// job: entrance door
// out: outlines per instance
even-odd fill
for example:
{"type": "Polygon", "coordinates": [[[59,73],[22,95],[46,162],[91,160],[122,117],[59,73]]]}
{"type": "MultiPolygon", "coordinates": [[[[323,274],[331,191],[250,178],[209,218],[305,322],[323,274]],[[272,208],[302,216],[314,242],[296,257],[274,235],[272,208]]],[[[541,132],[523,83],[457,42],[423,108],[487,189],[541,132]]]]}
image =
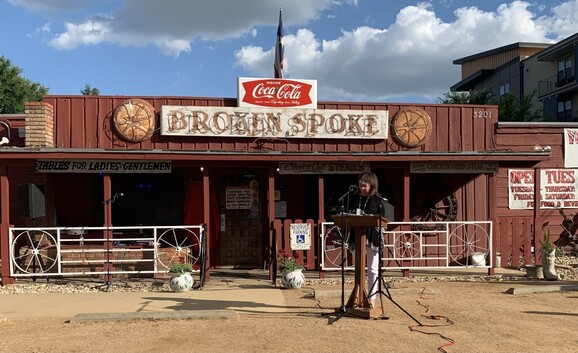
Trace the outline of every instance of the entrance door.
{"type": "Polygon", "coordinates": [[[222,174],[220,186],[221,224],[221,265],[237,267],[262,267],[263,226],[262,221],[267,215],[263,215],[263,196],[266,190],[262,187],[261,178],[254,172],[232,173],[229,171],[222,174]]]}

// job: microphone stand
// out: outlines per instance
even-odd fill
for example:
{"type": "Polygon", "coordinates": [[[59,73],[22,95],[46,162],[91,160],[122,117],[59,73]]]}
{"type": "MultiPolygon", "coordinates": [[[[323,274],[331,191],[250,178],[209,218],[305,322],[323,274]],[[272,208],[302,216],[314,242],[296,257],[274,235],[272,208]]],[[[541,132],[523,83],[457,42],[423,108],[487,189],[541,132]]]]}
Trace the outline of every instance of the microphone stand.
{"type": "Polygon", "coordinates": [[[110,241],[112,241],[112,238],[109,233],[110,233],[109,222],[110,224],[110,210],[107,205],[114,203],[118,198],[125,195],[122,193],[115,193],[111,198],[107,199],[102,202],[105,206],[105,235],[104,240],[106,244],[105,249],[105,267],[104,284],[96,287],[103,291],[108,292],[112,285],[112,281],[110,254],[110,241]]]}
{"type": "Polygon", "coordinates": [[[346,238],[341,231],[347,232],[347,224],[343,224],[344,215],[345,211],[345,199],[349,200],[349,194],[355,190],[354,188],[350,187],[348,191],[338,199],[341,203],[341,209],[342,221],[340,227],[341,239],[341,304],[337,312],[337,316],[333,319],[329,321],[329,324],[332,324],[338,320],[347,313],[347,309],[345,306],[345,271],[344,267],[345,259],[345,246],[346,238]]]}
{"type": "Polygon", "coordinates": [[[382,218],[385,211],[383,205],[384,202],[387,202],[387,199],[382,197],[377,194],[372,195],[379,199],[378,210],[377,215],[378,219],[378,223],[379,235],[381,237],[379,244],[379,259],[378,276],[372,285],[371,290],[370,288],[369,293],[372,293],[375,286],[377,285],[379,289],[374,295],[379,294],[380,303],[382,311],[382,319],[389,319],[389,317],[385,316],[383,301],[383,297],[384,295],[395,305],[412,319],[420,326],[423,326],[419,321],[402,307],[395,301],[393,299],[391,294],[389,290],[389,285],[383,282],[383,273],[382,262],[384,247],[384,242],[382,228],[382,218]],[[385,289],[385,294],[383,290],[383,289],[385,289]]]}

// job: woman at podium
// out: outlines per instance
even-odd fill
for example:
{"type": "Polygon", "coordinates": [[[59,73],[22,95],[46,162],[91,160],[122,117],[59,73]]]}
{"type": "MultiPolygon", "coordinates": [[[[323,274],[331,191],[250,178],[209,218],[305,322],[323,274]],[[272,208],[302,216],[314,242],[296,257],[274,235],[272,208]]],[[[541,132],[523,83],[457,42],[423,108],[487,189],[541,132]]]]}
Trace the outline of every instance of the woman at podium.
{"type": "MultiPolygon", "coordinates": [[[[364,172],[358,176],[358,191],[350,198],[349,208],[351,212],[360,215],[376,215],[385,216],[385,209],[384,200],[378,192],[378,179],[375,173],[371,172],[364,172]]],[[[368,227],[366,230],[366,255],[368,283],[367,282],[368,298],[372,307],[374,307],[375,295],[379,289],[376,283],[378,275],[380,256],[380,251],[383,240],[383,234],[385,231],[385,227],[368,227]]],[[[351,229],[352,235],[349,237],[350,249],[355,252],[355,229],[351,229]]]]}

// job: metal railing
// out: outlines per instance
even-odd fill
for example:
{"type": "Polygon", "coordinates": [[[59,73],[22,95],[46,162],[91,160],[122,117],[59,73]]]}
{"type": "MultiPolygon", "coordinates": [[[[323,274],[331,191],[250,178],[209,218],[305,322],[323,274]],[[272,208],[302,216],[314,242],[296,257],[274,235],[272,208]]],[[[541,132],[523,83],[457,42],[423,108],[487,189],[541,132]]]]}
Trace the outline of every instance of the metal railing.
{"type": "Polygon", "coordinates": [[[10,276],[17,277],[84,276],[131,274],[135,275],[165,273],[176,263],[190,263],[195,272],[202,272],[206,255],[205,228],[201,225],[192,226],[174,225],[170,226],[106,227],[48,227],[26,228],[9,228],[10,262],[10,276]]]}
{"type": "MultiPolygon", "coordinates": [[[[493,268],[492,249],[492,221],[469,221],[467,222],[430,222],[426,223],[412,222],[388,222],[388,229],[384,234],[384,247],[380,263],[390,269],[470,267],[483,268],[493,268]]],[[[349,270],[355,270],[353,253],[350,248],[349,232],[345,232],[332,222],[322,222],[321,227],[321,269],[326,271],[341,270],[342,250],[344,248],[344,269],[349,270]]]]}

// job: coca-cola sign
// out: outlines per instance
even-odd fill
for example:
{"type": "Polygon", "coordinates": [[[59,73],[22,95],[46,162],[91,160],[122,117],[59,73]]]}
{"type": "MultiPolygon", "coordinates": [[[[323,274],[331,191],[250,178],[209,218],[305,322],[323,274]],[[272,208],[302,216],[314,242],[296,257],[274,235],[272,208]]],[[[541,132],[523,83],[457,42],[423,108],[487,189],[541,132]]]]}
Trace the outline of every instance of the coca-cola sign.
{"type": "Polygon", "coordinates": [[[294,107],[317,108],[317,81],[313,80],[299,80],[277,79],[271,78],[267,79],[245,78],[238,78],[238,102],[239,107],[251,107],[255,106],[272,107],[281,107],[285,108],[294,107]]]}

